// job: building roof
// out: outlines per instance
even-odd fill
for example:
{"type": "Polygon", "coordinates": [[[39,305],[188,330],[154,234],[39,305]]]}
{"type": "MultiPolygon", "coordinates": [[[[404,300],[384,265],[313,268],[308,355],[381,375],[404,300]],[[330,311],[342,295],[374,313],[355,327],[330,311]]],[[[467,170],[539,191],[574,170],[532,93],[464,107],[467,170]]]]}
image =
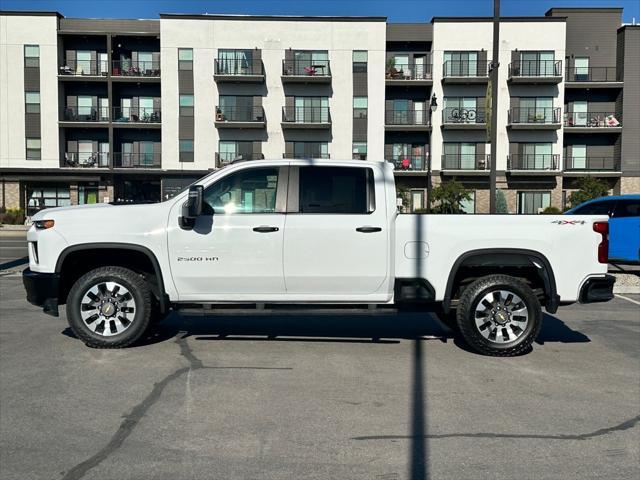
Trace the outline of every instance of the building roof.
{"type": "Polygon", "coordinates": [[[206,20],[212,20],[267,21],[271,20],[286,21],[330,21],[353,22],[386,22],[388,17],[382,16],[306,16],[284,15],[251,15],[229,14],[192,14],[170,13],[159,13],[160,19],[183,19],[206,20]]]}
{"type": "MultiPolygon", "coordinates": [[[[500,16],[500,22],[562,22],[566,21],[566,17],[535,16],[530,16],[526,17],[520,16],[512,16],[510,17],[500,16]]],[[[441,22],[455,23],[491,22],[493,21],[493,17],[486,16],[484,17],[433,17],[431,21],[432,23],[441,22]]]]}
{"type": "Polygon", "coordinates": [[[21,11],[16,11],[0,10],[0,16],[55,16],[59,18],[64,18],[63,15],[56,11],[27,11],[29,10],[21,11]]]}

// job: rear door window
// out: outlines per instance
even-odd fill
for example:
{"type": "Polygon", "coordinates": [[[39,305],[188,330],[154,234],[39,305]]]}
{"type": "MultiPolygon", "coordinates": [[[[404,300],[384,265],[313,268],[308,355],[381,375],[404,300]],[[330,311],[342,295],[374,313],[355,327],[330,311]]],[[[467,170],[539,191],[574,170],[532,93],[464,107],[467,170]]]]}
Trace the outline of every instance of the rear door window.
{"type": "Polygon", "coordinates": [[[375,210],[373,179],[373,171],[369,168],[345,167],[299,167],[299,213],[340,214],[369,214],[375,210]]]}
{"type": "Polygon", "coordinates": [[[618,200],[615,209],[614,218],[632,217],[640,217],[640,200],[625,199],[623,200],[618,200]]]}
{"type": "Polygon", "coordinates": [[[580,215],[611,215],[616,202],[615,200],[609,200],[607,201],[603,201],[586,205],[577,209],[573,214],[580,215]]]}

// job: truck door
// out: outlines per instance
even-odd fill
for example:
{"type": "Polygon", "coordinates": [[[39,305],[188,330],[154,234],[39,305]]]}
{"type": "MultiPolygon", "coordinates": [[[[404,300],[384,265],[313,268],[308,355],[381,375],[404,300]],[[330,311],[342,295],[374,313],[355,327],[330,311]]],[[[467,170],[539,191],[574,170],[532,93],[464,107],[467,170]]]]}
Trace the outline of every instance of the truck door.
{"type": "Polygon", "coordinates": [[[355,301],[355,296],[374,293],[383,287],[387,279],[389,264],[389,234],[386,213],[384,182],[374,180],[374,168],[330,166],[292,166],[290,168],[287,213],[284,238],[284,271],[287,294],[300,294],[309,299],[340,295],[355,301]]]}
{"type": "Polygon", "coordinates": [[[610,258],[632,262],[636,262],[640,261],[640,199],[628,198],[630,199],[620,199],[616,202],[615,209],[609,221],[610,238],[609,239],[610,244],[609,253],[610,258]]]}
{"type": "Polygon", "coordinates": [[[180,228],[179,219],[182,205],[180,201],[173,207],[169,220],[168,247],[172,276],[181,300],[240,300],[257,301],[268,296],[285,293],[282,263],[285,200],[287,188],[287,167],[257,167],[251,165],[223,176],[205,188],[203,198],[203,214],[197,218],[194,228],[190,230],[180,228]]]}

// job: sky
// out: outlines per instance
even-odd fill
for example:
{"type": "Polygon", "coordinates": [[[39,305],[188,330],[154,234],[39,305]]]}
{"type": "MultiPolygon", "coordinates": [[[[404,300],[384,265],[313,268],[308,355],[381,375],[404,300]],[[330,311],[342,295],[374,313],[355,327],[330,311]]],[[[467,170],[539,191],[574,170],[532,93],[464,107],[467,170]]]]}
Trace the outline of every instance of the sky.
{"type": "MultiPolygon", "coordinates": [[[[434,16],[492,16],[493,0],[0,0],[0,10],[36,10],[57,11],[67,17],[108,18],[146,18],[157,19],[159,13],[196,13],[302,15],[349,15],[386,16],[390,22],[416,22],[429,21],[434,16]]],[[[640,0],[501,0],[501,14],[507,16],[542,16],[550,7],[624,7],[623,21],[630,24],[635,16],[636,23],[640,23],[640,0]]]]}

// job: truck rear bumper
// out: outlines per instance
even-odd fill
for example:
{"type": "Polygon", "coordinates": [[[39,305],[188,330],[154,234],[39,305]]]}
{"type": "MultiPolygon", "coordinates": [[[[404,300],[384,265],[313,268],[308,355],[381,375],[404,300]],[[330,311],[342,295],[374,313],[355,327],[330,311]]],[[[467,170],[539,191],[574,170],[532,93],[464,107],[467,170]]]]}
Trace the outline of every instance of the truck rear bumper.
{"type": "Polygon", "coordinates": [[[47,273],[33,272],[28,268],[23,271],[23,282],[27,295],[27,301],[34,305],[42,307],[44,312],[53,316],[58,316],[58,297],[59,275],[55,273],[47,273]]]}
{"type": "Polygon", "coordinates": [[[583,303],[605,302],[614,298],[613,289],[615,281],[615,277],[611,275],[606,275],[603,277],[596,277],[587,279],[581,289],[579,301],[583,303]]]}

